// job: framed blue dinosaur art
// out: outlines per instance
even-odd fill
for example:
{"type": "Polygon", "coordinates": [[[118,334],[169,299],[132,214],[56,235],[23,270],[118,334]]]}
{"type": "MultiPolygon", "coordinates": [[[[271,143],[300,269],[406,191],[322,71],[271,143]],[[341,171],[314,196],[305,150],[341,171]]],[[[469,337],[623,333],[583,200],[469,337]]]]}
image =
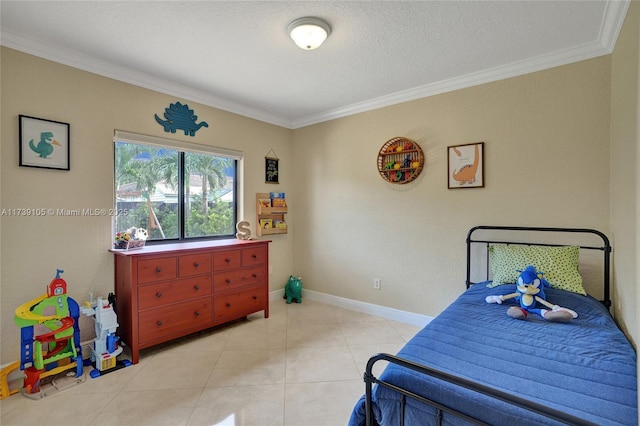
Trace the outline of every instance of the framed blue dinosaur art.
{"type": "Polygon", "coordinates": [[[156,113],[155,118],[158,123],[164,127],[164,131],[167,132],[176,133],[177,129],[184,131],[184,134],[190,136],[195,136],[195,133],[202,127],[208,127],[208,123],[203,121],[196,123],[198,117],[194,114],[194,110],[190,109],[187,104],[177,103],[170,104],[168,108],[165,108],[164,119],[163,121],[156,113]]]}

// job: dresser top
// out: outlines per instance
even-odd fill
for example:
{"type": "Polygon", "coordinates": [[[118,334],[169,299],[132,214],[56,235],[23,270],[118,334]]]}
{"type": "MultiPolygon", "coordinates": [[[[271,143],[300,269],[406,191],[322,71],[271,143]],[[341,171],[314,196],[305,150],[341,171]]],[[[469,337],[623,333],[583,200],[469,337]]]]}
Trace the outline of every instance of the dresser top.
{"type": "Polygon", "coordinates": [[[194,250],[218,249],[229,249],[247,247],[254,245],[265,244],[271,242],[270,240],[260,240],[256,239],[252,240],[226,239],[220,240],[208,240],[200,241],[180,242],[168,244],[160,244],[148,245],[142,248],[132,249],[128,250],[110,249],[109,251],[121,256],[140,256],[158,254],[166,254],[174,252],[178,252],[194,250]]]}

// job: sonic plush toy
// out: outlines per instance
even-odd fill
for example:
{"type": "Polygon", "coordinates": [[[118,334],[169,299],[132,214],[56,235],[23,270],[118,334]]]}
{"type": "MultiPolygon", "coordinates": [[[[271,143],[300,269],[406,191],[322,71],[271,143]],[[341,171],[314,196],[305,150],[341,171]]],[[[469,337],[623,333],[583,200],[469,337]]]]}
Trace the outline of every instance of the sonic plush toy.
{"type": "Polygon", "coordinates": [[[505,300],[516,298],[520,305],[519,307],[513,306],[508,308],[507,313],[510,317],[518,319],[526,319],[529,312],[537,314],[547,320],[557,322],[570,322],[573,318],[577,318],[578,314],[572,310],[555,305],[548,302],[544,293],[544,287],[550,287],[549,283],[543,278],[543,273],[536,271],[535,267],[530,265],[522,271],[517,281],[517,292],[506,295],[498,295],[486,296],[486,303],[496,303],[500,304],[505,300]],[[536,308],[537,302],[550,309],[536,308]]]}

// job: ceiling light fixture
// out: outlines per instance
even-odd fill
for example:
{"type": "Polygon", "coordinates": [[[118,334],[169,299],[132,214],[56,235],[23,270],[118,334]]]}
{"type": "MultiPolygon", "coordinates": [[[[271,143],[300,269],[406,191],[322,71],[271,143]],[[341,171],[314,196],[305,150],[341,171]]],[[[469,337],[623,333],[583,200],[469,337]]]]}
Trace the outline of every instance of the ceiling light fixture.
{"type": "Polygon", "coordinates": [[[331,28],[328,23],[321,19],[313,17],[304,17],[295,20],[288,25],[288,32],[293,41],[301,48],[305,50],[312,50],[317,48],[324,42],[331,32],[331,28]]]}

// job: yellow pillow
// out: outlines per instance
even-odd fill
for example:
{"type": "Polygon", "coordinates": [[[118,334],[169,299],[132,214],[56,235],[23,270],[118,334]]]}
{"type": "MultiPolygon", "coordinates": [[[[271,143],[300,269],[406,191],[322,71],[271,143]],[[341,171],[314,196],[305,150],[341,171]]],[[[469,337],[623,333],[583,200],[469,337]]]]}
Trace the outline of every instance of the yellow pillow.
{"type": "Polygon", "coordinates": [[[551,287],[586,295],[578,269],[579,259],[579,246],[564,246],[554,247],[494,244],[490,246],[489,251],[491,270],[493,274],[493,282],[487,286],[491,287],[516,282],[521,270],[530,265],[535,266],[538,271],[544,273],[544,277],[549,283],[551,287]]]}

